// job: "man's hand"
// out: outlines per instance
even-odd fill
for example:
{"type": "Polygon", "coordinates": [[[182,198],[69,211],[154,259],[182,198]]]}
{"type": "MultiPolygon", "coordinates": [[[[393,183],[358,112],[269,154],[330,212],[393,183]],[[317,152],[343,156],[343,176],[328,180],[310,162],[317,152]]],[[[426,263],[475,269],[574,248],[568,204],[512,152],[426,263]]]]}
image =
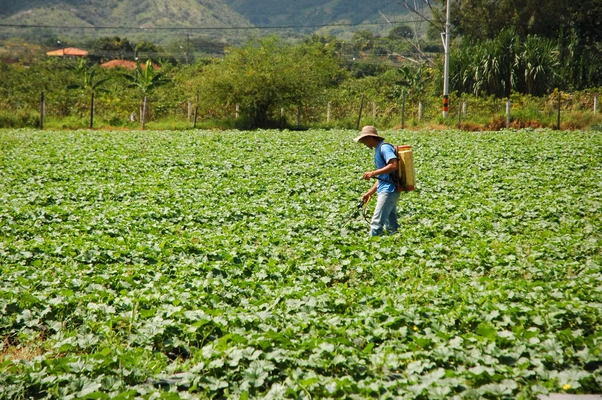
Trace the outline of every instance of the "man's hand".
{"type": "Polygon", "coordinates": [[[374,194],[370,192],[368,192],[362,195],[362,200],[364,204],[368,202],[372,196],[374,194]]]}
{"type": "Polygon", "coordinates": [[[369,180],[373,178],[376,174],[375,175],[373,171],[371,172],[366,172],[364,173],[362,178],[365,180],[369,180]]]}
{"type": "Polygon", "coordinates": [[[385,167],[375,170],[376,171],[365,172],[362,177],[365,180],[369,180],[376,177],[377,175],[381,175],[391,173],[398,170],[398,161],[397,159],[393,159],[389,161],[389,162],[385,167]]]}

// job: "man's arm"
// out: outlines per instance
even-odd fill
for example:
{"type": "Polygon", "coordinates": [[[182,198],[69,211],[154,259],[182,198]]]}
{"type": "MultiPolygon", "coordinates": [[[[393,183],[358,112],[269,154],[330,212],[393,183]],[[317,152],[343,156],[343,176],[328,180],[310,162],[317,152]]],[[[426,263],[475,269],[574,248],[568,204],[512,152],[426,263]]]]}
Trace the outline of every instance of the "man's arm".
{"type": "MultiPolygon", "coordinates": [[[[396,171],[398,168],[398,159],[391,159],[388,164],[384,167],[370,172],[365,172],[363,175],[363,179],[368,180],[373,178],[377,176],[377,175],[386,174],[396,171]]],[[[362,201],[366,202],[376,193],[378,185],[378,181],[376,181],[369,191],[362,195],[362,201]]]]}
{"type": "Polygon", "coordinates": [[[372,196],[376,193],[378,184],[378,180],[370,189],[369,191],[362,195],[362,201],[365,202],[369,201],[372,196]]]}
{"type": "Polygon", "coordinates": [[[391,159],[388,164],[384,167],[373,171],[363,173],[363,179],[368,180],[380,175],[392,173],[398,169],[398,160],[396,159],[391,159]]]}

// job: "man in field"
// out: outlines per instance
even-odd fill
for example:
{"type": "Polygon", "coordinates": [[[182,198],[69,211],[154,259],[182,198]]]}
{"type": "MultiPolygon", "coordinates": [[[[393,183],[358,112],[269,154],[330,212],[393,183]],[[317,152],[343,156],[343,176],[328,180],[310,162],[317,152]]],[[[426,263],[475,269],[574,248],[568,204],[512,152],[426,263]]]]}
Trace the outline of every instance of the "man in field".
{"type": "Polygon", "coordinates": [[[385,142],[384,138],[377,134],[377,130],[372,126],[364,126],[359,137],[355,138],[355,142],[359,142],[370,148],[375,148],[374,160],[376,169],[363,173],[363,179],[368,180],[375,178],[377,179],[373,186],[361,197],[364,202],[369,201],[372,196],[377,192],[377,202],[373,217],[371,221],[371,236],[381,236],[385,228],[391,234],[396,233],[399,227],[397,216],[397,204],[400,197],[400,193],[397,189],[396,181],[398,166],[398,160],[394,150],[393,146],[385,142]]]}

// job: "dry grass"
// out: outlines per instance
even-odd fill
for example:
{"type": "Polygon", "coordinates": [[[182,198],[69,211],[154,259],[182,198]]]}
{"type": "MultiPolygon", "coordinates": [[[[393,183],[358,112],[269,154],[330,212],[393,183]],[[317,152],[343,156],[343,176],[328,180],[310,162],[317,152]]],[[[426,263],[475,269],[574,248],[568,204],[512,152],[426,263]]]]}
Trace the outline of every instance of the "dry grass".
{"type": "Polygon", "coordinates": [[[34,358],[39,356],[45,353],[40,344],[36,343],[26,343],[28,344],[13,343],[7,338],[0,346],[0,362],[8,360],[15,361],[30,361],[34,358]]]}

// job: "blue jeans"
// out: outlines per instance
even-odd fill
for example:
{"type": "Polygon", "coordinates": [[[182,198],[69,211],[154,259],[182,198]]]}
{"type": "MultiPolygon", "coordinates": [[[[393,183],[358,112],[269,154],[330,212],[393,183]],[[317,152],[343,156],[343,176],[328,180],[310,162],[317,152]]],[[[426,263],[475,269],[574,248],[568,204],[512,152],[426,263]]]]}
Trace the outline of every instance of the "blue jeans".
{"type": "Polygon", "coordinates": [[[401,192],[384,192],[382,193],[378,193],[376,206],[370,226],[371,226],[371,236],[378,236],[383,233],[383,229],[387,229],[391,233],[396,233],[399,227],[397,216],[397,203],[400,197],[401,192]]]}

